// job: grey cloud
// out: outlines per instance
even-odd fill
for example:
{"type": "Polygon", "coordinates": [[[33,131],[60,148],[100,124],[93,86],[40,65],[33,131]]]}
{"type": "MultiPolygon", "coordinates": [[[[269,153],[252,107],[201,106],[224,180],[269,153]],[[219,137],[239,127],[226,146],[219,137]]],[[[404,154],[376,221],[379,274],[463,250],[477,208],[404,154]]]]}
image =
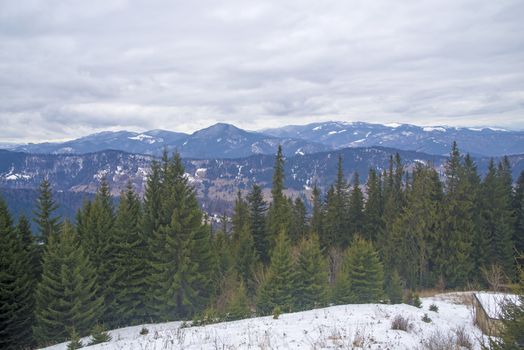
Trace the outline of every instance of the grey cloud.
{"type": "Polygon", "coordinates": [[[0,107],[0,141],[29,141],[73,137],[105,129],[138,129],[161,128],[190,131],[221,120],[251,129],[332,119],[474,126],[482,124],[524,129],[524,6],[520,0],[492,1],[447,0],[418,2],[307,0],[253,2],[236,0],[218,2],[207,0],[189,2],[101,0],[87,2],[53,0],[48,2],[7,0],[0,3],[0,107]],[[32,129],[21,132],[29,120],[32,129]]]}

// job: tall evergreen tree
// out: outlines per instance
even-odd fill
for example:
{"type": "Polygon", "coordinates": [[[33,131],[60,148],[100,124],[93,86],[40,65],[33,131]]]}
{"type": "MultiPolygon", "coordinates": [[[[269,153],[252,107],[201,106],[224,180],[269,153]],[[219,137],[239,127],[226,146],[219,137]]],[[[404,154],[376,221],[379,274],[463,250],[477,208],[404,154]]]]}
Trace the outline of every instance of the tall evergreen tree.
{"type": "Polygon", "coordinates": [[[255,184],[248,196],[249,210],[250,220],[249,225],[254,242],[255,249],[258,256],[263,263],[267,265],[269,262],[269,246],[268,233],[266,229],[266,219],[267,203],[264,201],[261,187],[255,184]]]}
{"type": "Polygon", "coordinates": [[[249,221],[249,209],[248,205],[242,196],[241,192],[239,189],[236,196],[232,219],[232,239],[234,244],[238,244],[240,237],[241,232],[248,229],[249,221]]]}
{"type": "Polygon", "coordinates": [[[103,312],[103,298],[99,296],[95,271],[77,238],[72,226],[66,221],[62,224],[61,234],[51,235],[43,257],[43,276],[36,289],[36,323],[33,329],[36,340],[42,345],[57,342],[65,341],[73,327],[80,335],[87,335],[92,326],[99,320],[103,312]]]}
{"type": "Polygon", "coordinates": [[[294,245],[298,244],[305,236],[307,232],[306,209],[304,202],[298,197],[297,197],[294,202],[289,203],[292,208],[292,223],[289,234],[291,242],[294,245]]]}
{"type": "Polygon", "coordinates": [[[319,238],[319,242],[321,241],[321,237],[323,237],[324,233],[324,209],[321,194],[322,193],[315,182],[312,192],[311,203],[312,201],[312,210],[311,217],[309,221],[310,235],[315,235],[319,238]]]}
{"type": "Polygon", "coordinates": [[[202,213],[200,209],[193,189],[184,175],[184,169],[180,155],[176,152],[171,160],[165,160],[162,167],[163,179],[161,185],[161,213],[159,229],[155,230],[151,247],[152,253],[152,266],[154,270],[149,280],[150,288],[153,295],[151,306],[154,310],[154,319],[165,320],[189,317],[201,309],[202,303],[200,295],[204,292],[198,288],[206,282],[202,280],[210,277],[203,274],[198,265],[199,258],[205,259],[205,256],[197,257],[195,255],[204,253],[196,248],[197,238],[202,227],[202,213]]]}
{"type": "Polygon", "coordinates": [[[439,276],[443,278],[447,287],[454,288],[464,286],[470,277],[474,266],[472,257],[473,249],[473,242],[476,229],[474,220],[476,211],[475,203],[476,197],[474,183],[471,183],[471,176],[463,165],[456,142],[454,141],[449,159],[446,163],[445,170],[446,179],[445,186],[446,191],[441,211],[440,227],[436,255],[436,261],[439,276]]]}
{"type": "Polygon", "coordinates": [[[328,293],[328,272],[326,262],[321,252],[317,235],[313,235],[308,238],[302,240],[299,246],[297,261],[297,288],[295,291],[296,309],[301,310],[306,310],[323,306],[327,303],[328,293]]]}
{"type": "Polygon", "coordinates": [[[379,302],[384,295],[384,277],[383,266],[380,260],[377,252],[373,247],[372,243],[365,240],[357,236],[352,243],[346,255],[346,259],[339,278],[342,279],[338,283],[335,303],[345,303],[349,301],[353,303],[370,303],[379,302]],[[345,287],[341,289],[341,285],[345,287]]]}
{"type": "Polygon", "coordinates": [[[439,206],[442,195],[441,185],[435,170],[427,166],[418,165],[413,174],[412,187],[408,194],[407,205],[392,227],[392,244],[395,248],[392,258],[392,268],[396,268],[409,288],[414,288],[422,286],[432,286],[435,282],[430,274],[433,263],[430,259],[434,244],[434,240],[438,233],[439,215],[439,206]]]}
{"type": "Polygon", "coordinates": [[[269,207],[267,223],[268,225],[268,235],[270,239],[270,247],[274,247],[277,237],[281,231],[289,232],[292,219],[291,209],[284,193],[284,178],[285,180],[284,171],[284,159],[281,146],[279,145],[275,161],[271,192],[272,196],[272,201],[269,207]]]}
{"type": "Polygon", "coordinates": [[[115,220],[113,201],[110,191],[109,185],[106,178],[102,178],[101,182],[94,200],[90,205],[82,209],[79,217],[82,227],[79,231],[80,240],[84,250],[88,256],[95,269],[98,280],[97,282],[104,304],[104,314],[102,321],[111,326],[115,325],[119,321],[115,318],[116,314],[115,293],[115,283],[117,263],[116,261],[117,243],[114,226],[115,220]]]}
{"type": "Polygon", "coordinates": [[[48,242],[50,236],[54,233],[58,232],[60,218],[54,214],[58,206],[53,199],[51,185],[47,178],[45,178],[40,185],[39,190],[39,194],[36,205],[36,211],[34,212],[35,218],[34,220],[38,227],[39,238],[41,242],[46,243],[48,242]]]}
{"type": "Polygon", "coordinates": [[[241,232],[240,235],[238,244],[236,248],[236,255],[235,259],[237,272],[239,277],[247,291],[247,293],[252,297],[255,293],[255,269],[258,258],[253,238],[246,226],[241,232]]]}
{"type": "Polygon", "coordinates": [[[279,307],[283,311],[290,311],[296,303],[294,297],[294,293],[296,289],[297,282],[294,263],[290,252],[291,248],[285,232],[281,231],[279,235],[274,249],[271,255],[271,263],[266,277],[258,291],[257,302],[257,309],[260,314],[269,314],[275,307],[279,307]]]}
{"type": "Polygon", "coordinates": [[[30,268],[34,281],[38,281],[40,279],[41,271],[41,257],[42,249],[38,245],[33,236],[30,225],[29,220],[22,214],[19,218],[18,225],[17,223],[16,231],[23,246],[27,254],[30,261],[30,268]]]}
{"type": "Polygon", "coordinates": [[[513,238],[513,242],[515,249],[517,253],[517,257],[522,257],[517,260],[521,268],[524,268],[524,259],[521,258],[524,257],[524,170],[520,175],[517,181],[513,203],[513,207],[515,214],[515,225],[513,238]]]}
{"type": "MultiPolygon", "coordinates": [[[[365,223],[365,220],[363,210],[364,203],[363,202],[363,194],[360,188],[360,184],[359,175],[356,171],[354,175],[353,186],[349,200],[349,208],[348,212],[349,226],[349,238],[353,237],[357,235],[362,235],[365,223]]],[[[347,247],[351,240],[342,242],[342,247],[347,247]]]]}
{"type": "Polygon", "coordinates": [[[33,321],[33,309],[34,305],[33,294],[34,287],[29,254],[25,248],[26,244],[21,235],[17,234],[12,224],[12,220],[6,204],[0,196],[0,312],[0,349],[19,349],[29,347],[32,342],[31,325],[33,321]]]}
{"type": "Polygon", "coordinates": [[[146,238],[139,226],[141,218],[141,208],[139,199],[129,182],[126,191],[122,191],[118,208],[116,213],[114,230],[115,236],[115,279],[113,284],[115,291],[115,321],[120,325],[126,325],[142,323],[148,321],[149,314],[146,306],[148,290],[146,280],[148,276],[147,264],[148,260],[148,247],[146,238]]]}
{"type": "Polygon", "coordinates": [[[367,200],[365,204],[364,213],[364,228],[362,233],[364,238],[373,242],[377,242],[378,238],[383,234],[385,222],[384,224],[383,213],[384,209],[383,200],[381,178],[374,169],[370,169],[366,185],[367,200]]]}

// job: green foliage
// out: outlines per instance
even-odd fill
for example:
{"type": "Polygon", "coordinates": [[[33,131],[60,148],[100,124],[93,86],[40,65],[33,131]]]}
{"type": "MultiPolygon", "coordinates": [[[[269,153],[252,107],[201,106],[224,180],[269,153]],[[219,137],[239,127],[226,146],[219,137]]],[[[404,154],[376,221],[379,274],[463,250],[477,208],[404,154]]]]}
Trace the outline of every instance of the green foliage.
{"type": "Polygon", "coordinates": [[[91,341],[89,345],[93,345],[108,342],[112,339],[110,335],[107,332],[105,328],[102,324],[98,323],[92,328],[91,333],[91,341]]]}
{"type": "Polygon", "coordinates": [[[147,306],[148,286],[146,282],[148,275],[148,266],[146,262],[148,251],[147,238],[139,227],[141,216],[141,208],[139,199],[129,182],[126,191],[121,193],[120,200],[115,219],[114,230],[115,237],[114,260],[114,280],[113,285],[115,293],[115,302],[114,315],[115,323],[122,325],[138,324],[147,321],[149,316],[147,306]]]}
{"type": "Polygon", "coordinates": [[[67,350],[74,350],[82,348],[83,346],[79,335],[75,328],[73,327],[70,333],[69,340],[70,338],[70,340],[67,346],[67,350]]]}
{"type": "Polygon", "coordinates": [[[236,320],[248,318],[251,316],[251,312],[249,304],[249,300],[243,282],[240,282],[237,289],[233,292],[227,302],[226,309],[227,320],[236,320]]]}
{"type": "Polygon", "coordinates": [[[375,243],[377,242],[378,238],[382,236],[385,228],[385,223],[383,218],[384,206],[384,200],[382,191],[382,187],[380,175],[373,169],[370,169],[368,177],[366,187],[367,200],[365,204],[364,213],[364,228],[362,233],[365,239],[375,243]]]}
{"type": "Polygon", "coordinates": [[[432,320],[431,319],[426,312],[423,317],[422,316],[421,320],[426,323],[431,323],[432,320]]]}
{"type": "Polygon", "coordinates": [[[38,227],[38,231],[41,242],[46,243],[49,241],[51,235],[59,231],[59,217],[53,215],[58,206],[53,199],[51,185],[47,178],[41,182],[39,189],[39,194],[36,205],[36,209],[34,213],[35,217],[34,220],[38,227]]]}
{"type": "Polygon", "coordinates": [[[429,310],[434,312],[438,312],[439,309],[437,305],[436,304],[432,304],[429,306],[429,310]]]}
{"type": "Polygon", "coordinates": [[[247,198],[249,206],[249,227],[254,241],[254,245],[257,255],[263,264],[269,264],[269,245],[268,234],[266,228],[266,219],[267,203],[264,201],[261,187],[255,184],[252,189],[247,198]]]}
{"type": "MultiPolygon", "coordinates": [[[[348,219],[349,221],[348,227],[349,231],[349,237],[354,237],[357,235],[362,235],[364,228],[365,224],[364,209],[364,203],[363,194],[360,188],[360,183],[358,171],[354,173],[353,185],[349,199],[348,219]]],[[[346,246],[348,242],[344,242],[342,246],[346,246]]]]}
{"type": "Polygon", "coordinates": [[[306,208],[303,201],[297,197],[293,203],[290,198],[290,204],[289,204],[292,209],[292,221],[289,234],[290,240],[293,245],[297,245],[305,236],[308,230],[307,226],[306,213],[306,208]]]}
{"type": "Polygon", "coordinates": [[[95,324],[102,314],[103,310],[103,298],[99,296],[95,271],[78,240],[73,228],[68,222],[64,222],[60,234],[52,235],[46,247],[43,258],[43,276],[36,289],[36,323],[33,329],[36,340],[41,344],[64,341],[67,339],[70,329],[74,328],[81,335],[87,334],[88,330],[95,324]]]}
{"type": "Polygon", "coordinates": [[[149,334],[149,329],[144,326],[143,326],[140,331],[139,334],[141,335],[145,335],[149,334]]]}
{"type": "Polygon", "coordinates": [[[26,245],[22,238],[13,227],[11,217],[6,204],[0,196],[0,319],[0,348],[5,349],[16,349],[30,346],[32,342],[31,327],[33,320],[33,309],[34,305],[33,296],[33,277],[30,264],[30,257],[26,249],[26,245]]]}
{"type": "Polygon", "coordinates": [[[276,245],[271,256],[271,263],[267,275],[259,289],[257,300],[257,309],[260,314],[267,315],[277,306],[286,311],[290,311],[295,303],[294,293],[296,289],[297,281],[295,271],[294,263],[290,252],[291,248],[285,233],[282,230],[277,239],[276,245]]]}
{"type": "Polygon", "coordinates": [[[306,310],[326,305],[328,297],[328,278],[326,262],[321,252],[317,235],[313,235],[308,239],[304,239],[300,244],[298,250],[298,255],[296,264],[297,276],[297,287],[295,290],[295,302],[297,310],[306,310]]]}
{"type": "Polygon", "coordinates": [[[373,303],[378,302],[384,297],[384,289],[383,291],[384,279],[383,266],[379,259],[378,255],[372,244],[360,237],[356,237],[348,250],[342,270],[338,277],[337,283],[335,287],[335,302],[340,304],[348,302],[357,303],[373,303]]]}
{"type": "Polygon", "coordinates": [[[325,221],[325,235],[323,247],[328,247],[339,246],[344,248],[348,246],[351,241],[353,232],[350,231],[349,224],[349,218],[348,214],[349,208],[349,187],[343,174],[342,157],[339,155],[338,164],[337,177],[335,183],[329,190],[327,194],[325,221]]]}
{"type": "Polygon", "coordinates": [[[395,269],[389,279],[386,285],[386,293],[388,297],[391,304],[398,304],[402,303],[403,299],[403,291],[402,282],[398,273],[396,269],[395,269]]]}
{"type": "Polygon", "coordinates": [[[247,293],[252,296],[256,294],[255,287],[255,267],[258,259],[254,244],[253,238],[248,230],[246,228],[241,232],[235,256],[236,270],[240,279],[247,290],[247,293]]]}
{"type": "Polygon", "coordinates": [[[413,291],[409,291],[406,296],[405,300],[406,304],[414,306],[421,309],[422,305],[419,295],[416,293],[411,292],[413,291]]]}
{"type": "Polygon", "coordinates": [[[278,319],[282,313],[282,311],[280,307],[281,306],[277,306],[273,309],[272,313],[273,317],[273,319],[278,319]]]}

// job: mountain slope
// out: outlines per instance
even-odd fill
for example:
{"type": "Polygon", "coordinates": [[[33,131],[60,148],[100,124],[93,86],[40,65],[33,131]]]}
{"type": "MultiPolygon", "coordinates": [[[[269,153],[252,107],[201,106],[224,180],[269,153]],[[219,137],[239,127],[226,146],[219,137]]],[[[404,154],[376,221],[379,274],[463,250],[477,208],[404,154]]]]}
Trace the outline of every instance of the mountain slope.
{"type": "Polygon", "coordinates": [[[331,148],[318,143],[291,138],[281,138],[243,130],[229,124],[219,123],[207,128],[197,131],[190,135],[163,130],[153,130],[141,133],[124,131],[112,132],[108,131],[90,135],[77,139],[60,143],[43,143],[14,146],[10,145],[9,149],[17,151],[39,154],[83,154],[109,150],[117,150],[132,153],[160,156],[165,148],[169,151],[178,150],[183,157],[196,158],[234,158],[245,157],[255,154],[275,154],[278,145],[282,143],[287,155],[311,153],[327,150],[331,148]]]}
{"type": "Polygon", "coordinates": [[[387,125],[358,122],[323,122],[305,125],[287,126],[280,128],[263,130],[265,133],[279,137],[297,138],[321,143],[332,148],[383,146],[405,150],[413,150],[426,153],[444,155],[448,154],[453,141],[457,141],[462,151],[471,153],[472,155],[499,156],[510,154],[524,154],[524,132],[510,131],[488,128],[479,129],[446,127],[442,126],[430,127],[423,127],[406,124],[393,124],[387,125]]]}
{"type": "MultiPolygon", "coordinates": [[[[104,349],[112,350],[121,349],[301,349],[410,349],[424,348],[420,343],[438,343],[449,349],[455,348],[456,332],[461,328],[471,342],[472,350],[480,349],[482,334],[474,324],[471,309],[459,301],[472,297],[467,293],[438,295],[431,298],[422,298],[422,309],[404,304],[395,305],[373,304],[349,304],[295,313],[283,314],[277,319],[270,317],[261,317],[197,327],[184,327],[181,322],[176,322],[129,327],[111,331],[112,341],[88,347],[93,350],[104,349]],[[412,327],[407,331],[391,330],[391,322],[398,315],[406,318],[412,327]],[[438,306],[438,313],[427,310],[432,303],[438,306]],[[426,312],[431,319],[431,323],[426,323],[421,320],[426,312]],[[147,335],[139,334],[143,326],[149,330],[147,335]]],[[[46,350],[66,350],[67,342],[46,348],[46,350]]],[[[90,339],[84,338],[83,343],[88,343],[90,339]]]]}

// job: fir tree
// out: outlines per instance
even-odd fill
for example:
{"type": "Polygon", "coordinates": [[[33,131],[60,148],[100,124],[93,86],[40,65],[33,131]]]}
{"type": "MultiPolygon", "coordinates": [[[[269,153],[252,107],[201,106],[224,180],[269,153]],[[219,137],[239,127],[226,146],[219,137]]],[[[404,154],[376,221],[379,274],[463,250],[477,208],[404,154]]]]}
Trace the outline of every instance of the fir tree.
{"type": "Polygon", "coordinates": [[[291,209],[284,193],[284,159],[281,146],[279,145],[275,161],[272,185],[271,193],[272,195],[272,202],[269,207],[267,225],[268,223],[268,234],[270,243],[270,247],[274,247],[277,237],[281,231],[289,232],[292,219],[291,209]]]}
{"type": "Polygon", "coordinates": [[[59,217],[53,215],[58,206],[53,199],[51,185],[47,178],[41,182],[39,189],[39,194],[36,206],[36,211],[34,212],[35,218],[34,220],[38,227],[39,238],[43,243],[47,243],[51,234],[58,232],[59,224],[59,217]]]}
{"type": "Polygon", "coordinates": [[[115,255],[114,259],[115,267],[114,287],[115,293],[115,319],[119,325],[126,325],[142,323],[148,320],[148,312],[146,305],[148,291],[146,281],[148,274],[147,264],[148,258],[148,252],[147,239],[139,228],[141,217],[141,211],[140,202],[132,187],[131,183],[128,183],[126,191],[122,191],[115,219],[114,233],[115,237],[115,255]]]}
{"type": "Polygon", "coordinates": [[[0,348],[5,349],[18,349],[30,346],[32,342],[31,325],[33,321],[33,309],[34,305],[33,296],[33,278],[30,263],[30,257],[25,247],[25,243],[22,238],[15,230],[12,224],[11,217],[6,204],[0,196],[0,311],[0,348]]]}
{"type": "Polygon", "coordinates": [[[303,201],[297,197],[294,202],[289,204],[292,208],[292,223],[289,234],[291,242],[294,245],[298,244],[305,236],[307,231],[306,212],[306,208],[303,201]]]}
{"type": "Polygon", "coordinates": [[[36,323],[33,329],[36,340],[41,344],[65,341],[68,337],[70,329],[74,328],[80,335],[86,335],[90,329],[102,315],[103,309],[103,299],[99,296],[95,271],[78,240],[71,225],[67,221],[62,224],[61,234],[52,235],[45,250],[43,258],[43,276],[36,289],[36,323]]]}
{"type": "Polygon", "coordinates": [[[384,227],[383,210],[384,212],[383,203],[383,199],[381,185],[381,178],[374,169],[370,169],[366,186],[367,199],[364,210],[364,228],[363,232],[364,238],[373,242],[377,242],[378,238],[382,235],[385,228],[384,227]]]}
{"type": "Polygon", "coordinates": [[[328,283],[328,275],[326,263],[320,249],[318,238],[315,234],[309,238],[304,240],[300,243],[296,266],[297,270],[297,289],[295,290],[296,310],[306,310],[325,305],[327,301],[328,283]]]}
{"type": "Polygon", "coordinates": [[[349,237],[345,237],[351,239],[346,241],[341,244],[342,247],[347,247],[351,241],[352,237],[363,234],[364,224],[365,224],[363,210],[363,195],[360,186],[359,174],[356,171],[354,175],[353,186],[349,200],[349,209],[348,213],[349,225],[349,237]]]}
{"type": "Polygon", "coordinates": [[[348,281],[349,289],[346,291],[348,299],[355,303],[370,303],[379,302],[384,294],[383,285],[384,287],[384,278],[383,267],[376,251],[373,247],[371,243],[359,237],[356,237],[349,249],[342,273],[348,281]]]}
{"type": "Polygon", "coordinates": [[[296,289],[297,280],[296,279],[294,263],[290,252],[291,248],[285,232],[281,231],[276,242],[276,244],[271,256],[271,263],[265,279],[259,289],[257,300],[257,309],[260,314],[266,315],[272,312],[275,307],[279,307],[284,311],[290,311],[295,303],[294,293],[296,289]]]}
{"type": "Polygon", "coordinates": [[[266,230],[266,219],[267,203],[264,201],[261,187],[255,184],[252,189],[248,197],[250,221],[250,225],[249,225],[254,242],[254,245],[257,255],[264,264],[269,264],[269,245],[268,234],[266,230]]]}
{"type": "Polygon", "coordinates": [[[449,288],[453,288],[465,285],[473,269],[472,248],[475,231],[474,215],[476,211],[475,204],[475,191],[474,184],[470,183],[470,177],[462,166],[460,153],[454,141],[450,157],[446,163],[445,180],[446,191],[442,207],[442,212],[436,255],[436,264],[438,264],[438,275],[443,278],[449,288]]]}
{"type": "Polygon", "coordinates": [[[312,201],[312,211],[310,220],[309,224],[310,230],[311,235],[315,235],[319,238],[319,242],[322,242],[321,238],[324,234],[323,224],[324,226],[324,211],[323,204],[321,196],[321,192],[316,183],[315,182],[312,192],[311,203],[312,201]]]}

